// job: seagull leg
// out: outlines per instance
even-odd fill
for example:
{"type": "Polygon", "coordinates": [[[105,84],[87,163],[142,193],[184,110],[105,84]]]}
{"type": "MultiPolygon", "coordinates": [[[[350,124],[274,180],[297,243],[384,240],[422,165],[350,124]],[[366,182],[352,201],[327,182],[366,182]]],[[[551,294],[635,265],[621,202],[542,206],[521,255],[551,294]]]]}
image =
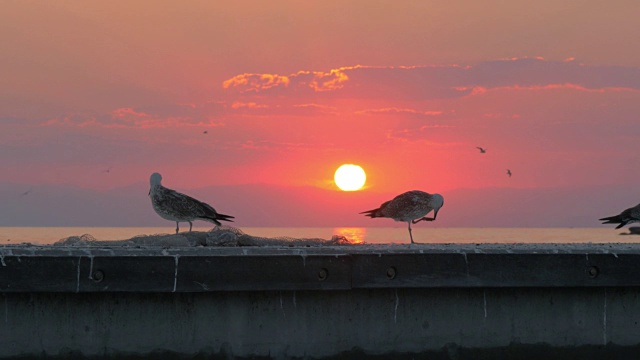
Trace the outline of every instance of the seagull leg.
{"type": "Polygon", "coordinates": [[[190,233],[192,230],[192,223],[193,222],[189,221],[190,226],[189,231],[190,233]]]}
{"type": "Polygon", "coordinates": [[[179,222],[177,220],[176,222],[176,234],[178,234],[179,230],[179,224],[178,226],[179,222]]]}
{"type": "Polygon", "coordinates": [[[411,226],[411,221],[408,221],[408,229],[410,236],[411,242],[413,245],[414,241],[412,237],[412,230],[410,224],[411,226]]]}

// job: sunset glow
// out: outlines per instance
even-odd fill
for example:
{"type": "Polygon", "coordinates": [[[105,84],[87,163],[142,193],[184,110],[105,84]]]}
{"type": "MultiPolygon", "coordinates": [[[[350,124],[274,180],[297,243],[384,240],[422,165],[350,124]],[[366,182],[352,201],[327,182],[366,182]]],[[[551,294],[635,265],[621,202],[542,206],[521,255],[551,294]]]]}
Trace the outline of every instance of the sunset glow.
{"type": "Polygon", "coordinates": [[[599,208],[614,211],[636,204],[637,175],[640,102],[640,48],[628,40],[640,31],[636,2],[564,2],[541,0],[533,4],[523,1],[396,2],[329,1],[211,2],[83,2],[68,0],[46,2],[10,1],[0,11],[0,42],[5,46],[0,62],[0,164],[1,225],[83,226],[164,225],[148,207],[149,174],[160,171],[179,191],[194,194],[236,216],[236,226],[385,226],[384,222],[370,222],[357,213],[409,189],[445,195],[448,208],[435,226],[598,226],[599,208]],[[333,178],[337,166],[354,161],[366,169],[366,183],[355,175],[333,178]]]}

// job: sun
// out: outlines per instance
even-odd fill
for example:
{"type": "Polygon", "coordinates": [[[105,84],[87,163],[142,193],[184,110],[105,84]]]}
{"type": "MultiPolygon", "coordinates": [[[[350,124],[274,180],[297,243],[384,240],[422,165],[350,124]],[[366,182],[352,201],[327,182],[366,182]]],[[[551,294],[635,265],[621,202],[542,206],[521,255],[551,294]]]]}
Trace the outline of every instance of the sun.
{"type": "Polygon", "coordinates": [[[361,189],[364,185],[366,181],[366,176],[365,172],[362,167],[352,164],[342,164],[336,171],[334,175],[334,180],[336,184],[341,190],[346,191],[356,191],[361,189]]]}

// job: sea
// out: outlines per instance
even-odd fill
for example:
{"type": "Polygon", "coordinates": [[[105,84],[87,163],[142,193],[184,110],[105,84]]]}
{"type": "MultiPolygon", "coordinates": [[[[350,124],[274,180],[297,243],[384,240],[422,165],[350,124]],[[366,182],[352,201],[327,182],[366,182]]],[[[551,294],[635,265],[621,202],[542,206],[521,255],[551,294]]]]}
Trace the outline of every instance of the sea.
{"type": "MultiPolygon", "coordinates": [[[[413,226],[413,236],[415,241],[421,243],[445,244],[494,243],[640,243],[640,235],[633,235],[625,228],[616,230],[612,227],[588,228],[424,228],[413,226]]],[[[47,245],[73,236],[90,235],[97,240],[124,240],[141,235],[174,234],[174,227],[166,227],[0,227],[0,245],[11,245],[27,243],[38,245],[47,245]]],[[[346,237],[353,244],[405,244],[410,243],[408,229],[404,226],[396,227],[255,227],[239,228],[242,232],[254,236],[274,238],[284,237],[300,239],[310,238],[330,240],[334,235],[346,237]]],[[[212,227],[194,227],[192,231],[211,231],[212,227]]],[[[180,232],[189,230],[181,228],[180,232]]]]}

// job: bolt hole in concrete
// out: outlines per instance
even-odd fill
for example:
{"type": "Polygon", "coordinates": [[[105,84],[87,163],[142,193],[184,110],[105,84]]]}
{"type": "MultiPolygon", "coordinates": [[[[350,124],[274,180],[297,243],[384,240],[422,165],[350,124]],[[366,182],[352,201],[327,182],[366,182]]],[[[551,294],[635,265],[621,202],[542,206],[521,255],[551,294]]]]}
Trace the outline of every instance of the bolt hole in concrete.
{"type": "Polygon", "coordinates": [[[389,267],[386,271],[386,275],[388,279],[392,280],[396,277],[397,271],[395,267],[389,267]]]}
{"type": "Polygon", "coordinates": [[[329,274],[328,270],[325,268],[321,268],[318,272],[318,280],[323,281],[327,279],[329,274]]]}
{"type": "Polygon", "coordinates": [[[94,282],[98,283],[104,280],[104,272],[100,270],[96,270],[92,275],[92,278],[94,282]]]}
{"type": "Polygon", "coordinates": [[[597,266],[593,266],[588,269],[588,273],[589,277],[594,278],[596,278],[599,274],[599,269],[597,266]]]}

